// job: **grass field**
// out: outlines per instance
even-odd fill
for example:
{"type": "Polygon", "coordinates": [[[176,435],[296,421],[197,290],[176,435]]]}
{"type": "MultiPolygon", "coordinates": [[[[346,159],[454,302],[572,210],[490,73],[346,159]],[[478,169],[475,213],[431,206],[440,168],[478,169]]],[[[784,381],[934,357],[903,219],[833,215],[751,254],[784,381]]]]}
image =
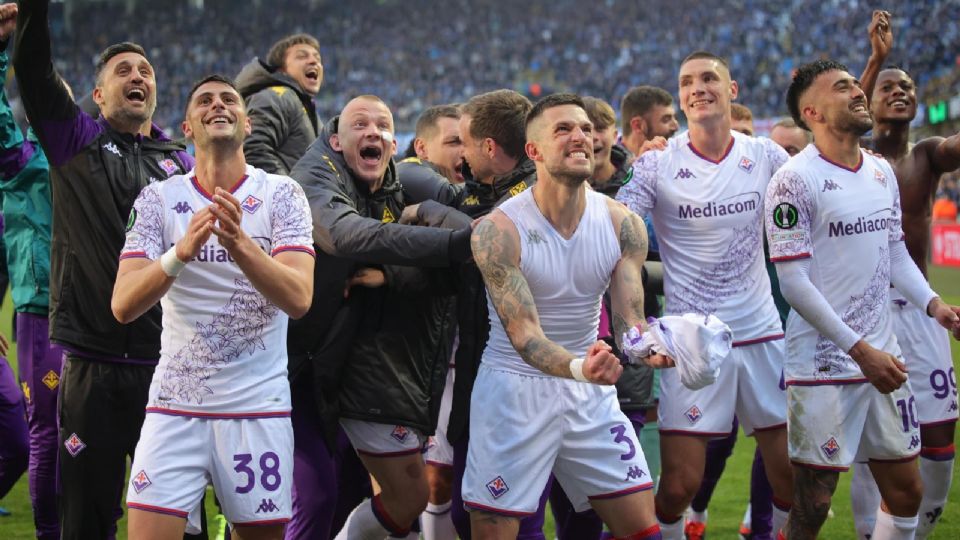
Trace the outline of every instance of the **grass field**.
{"type": "MultiPolygon", "coordinates": [[[[750,480],[749,474],[755,447],[753,440],[742,436],[716,490],[709,509],[708,537],[723,540],[737,538],[739,523],[748,501],[750,480]]],[[[0,518],[0,540],[26,540],[35,537],[26,476],[24,476],[0,504],[12,512],[11,516],[0,518]]],[[[820,537],[831,540],[855,539],[850,508],[849,485],[850,475],[841,475],[841,482],[834,498],[833,509],[835,516],[827,520],[820,537]]],[[[948,505],[932,539],[954,540],[960,537],[960,473],[955,467],[948,505]]],[[[932,267],[930,271],[931,281],[935,289],[951,304],[960,304],[960,270],[932,267]]],[[[7,336],[11,335],[10,320],[11,308],[9,293],[0,312],[0,332],[7,336]]],[[[954,363],[960,371],[960,343],[951,340],[954,363]]],[[[548,540],[554,537],[552,517],[548,513],[545,533],[548,540]]],[[[208,490],[208,523],[214,524],[212,510],[214,506],[208,490]]],[[[124,518],[119,525],[118,539],[126,539],[126,523],[124,518]]],[[[14,348],[10,354],[10,358],[16,358],[14,348]]]]}

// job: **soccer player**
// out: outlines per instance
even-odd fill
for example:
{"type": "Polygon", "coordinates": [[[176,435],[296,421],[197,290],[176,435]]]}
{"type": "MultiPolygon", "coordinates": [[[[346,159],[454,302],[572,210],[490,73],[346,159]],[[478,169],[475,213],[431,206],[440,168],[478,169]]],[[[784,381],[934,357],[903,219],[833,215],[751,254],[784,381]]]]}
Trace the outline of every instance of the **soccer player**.
{"type": "Polygon", "coordinates": [[[770,131],[770,139],[782,147],[791,157],[797,154],[812,142],[812,133],[796,125],[792,118],[786,118],[777,122],[770,131]]]}
{"type": "MultiPolygon", "coordinates": [[[[648,245],[642,220],[614,201],[586,188],[585,182],[593,173],[592,126],[579,96],[558,93],[540,100],[527,115],[526,154],[536,163],[538,183],[532,188],[504,203],[477,226],[472,239],[473,255],[484,277],[491,306],[491,330],[471,400],[471,440],[462,496],[471,513],[472,536],[479,540],[516,538],[521,517],[537,510],[537,496],[553,472],[579,511],[592,506],[618,538],[661,538],[652,506],[651,481],[631,423],[620,410],[613,385],[623,370],[607,344],[596,341],[601,296],[610,285],[617,336],[636,325],[643,325],[641,271],[648,245]]],[[[650,361],[667,366],[668,359],[656,356],[650,361]]]]}
{"type": "Polygon", "coordinates": [[[717,383],[695,392],[683,387],[675,370],[662,371],[659,411],[663,471],[656,498],[658,516],[666,539],[683,538],[683,513],[699,487],[704,471],[707,440],[729,434],[735,413],[746,434],[755,436],[774,492],[774,531],[784,524],[792,497],[790,467],[786,458],[785,397],[780,382],[783,359],[783,334],[763,262],[761,196],[772,174],[787,158],[785,151],[767,139],[748,137],[731,130],[730,103],[737,96],[738,84],[731,79],[726,60],[707,52],[695,52],[682,61],[679,74],[680,106],[688,118],[689,131],[670,140],[666,150],[647,152],[634,165],[634,179],[620,190],[618,198],[640,215],[652,214],[665,267],[666,314],[700,313],[715,314],[734,331],[733,353],[722,366],[717,383]]]}
{"type": "Polygon", "coordinates": [[[231,80],[215,75],[200,80],[191,90],[182,131],[195,143],[197,164],[193,171],[147,187],[138,196],[130,216],[111,306],[118,322],[130,323],[158,302],[164,307],[161,358],[152,380],[146,418],[134,458],[127,497],[129,538],[180,538],[189,520],[198,526],[199,503],[211,481],[236,538],[282,538],[284,525],[291,515],[293,448],[286,349],[287,318],[305,315],[312,298],[314,261],[309,206],[301,188],[289,177],[271,175],[244,162],[243,141],[251,129],[243,100],[231,80]]]}
{"type": "Polygon", "coordinates": [[[81,111],[61,80],[52,62],[48,15],[50,0],[22,0],[19,4],[13,63],[25,112],[50,164],[53,216],[52,223],[50,297],[50,341],[66,348],[59,388],[59,470],[61,537],[66,540],[110,537],[115,531],[127,457],[133,454],[143,421],[148,389],[160,351],[160,307],[155,305],[129,325],[120,325],[111,314],[110,299],[126,223],[135,199],[145,185],[189,170],[194,163],[182,144],[174,142],[152,124],[157,92],[154,70],[141,46],[131,43],[112,44],[103,51],[96,64],[93,97],[102,114],[98,120],[81,111]]]}
{"type": "MultiPolygon", "coordinates": [[[[898,293],[891,292],[894,330],[910,374],[911,387],[915,395],[921,438],[920,470],[924,488],[923,500],[920,507],[917,538],[926,538],[933,530],[943,511],[950,488],[954,461],[954,437],[958,411],[956,381],[947,332],[898,293]]],[[[897,179],[900,193],[906,246],[914,262],[925,276],[929,254],[932,207],[941,175],[960,168],[960,133],[947,138],[931,137],[910,144],[910,125],[917,113],[916,84],[905,71],[895,68],[879,70],[876,78],[865,82],[864,92],[868,95],[874,122],[870,146],[890,162],[897,179]]],[[[865,464],[857,463],[851,489],[855,521],[861,538],[871,532],[880,496],[865,464]]],[[[865,71],[868,77],[873,69],[883,65],[893,44],[889,13],[879,11],[874,14],[869,30],[872,53],[865,71]]]]}
{"type": "Polygon", "coordinates": [[[246,101],[253,130],[244,143],[245,155],[249,163],[270,173],[286,175],[316,138],[322,124],[318,119],[314,99],[322,85],[324,72],[318,42],[313,36],[303,33],[286,36],[272,45],[265,61],[255,58],[243,68],[236,78],[237,87],[246,101]]]}
{"type": "Polygon", "coordinates": [[[868,459],[883,499],[872,538],[913,539],[922,487],[916,461],[921,445],[916,403],[894,331],[889,299],[891,282],[901,296],[960,337],[960,308],[946,305],[929,287],[907,251],[901,226],[901,200],[893,168],[884,160],[861,150],[858,139],[873,126],[864,92],[845,66],[826,59],[799,67],[787,92],[787,104],[797,124],[813,131],[815,141],[778,172],[766,191],[765,218],[772,259],[776,264],[783,294],[793,308],[787,323],[788,354],[785,368],[788,391],[790,457],[794,464],[795,498],[786,536],[792,540],[815,539],[825,519],[839,474],[855,461],[868,459]]]}
{"type": "Polygon", "coordinates": [[[638,86],[630,89],[623,97],[620,104],[622,143],[631,154],[637,156],[641,154],[644,143],[657,137],[668,139],[676,133],[679,128],[672,96],[667,91],[657,87],[649,86],[638,86]]]}
{"type": "Polygon", "coordinates": [[[738,103],[731,103],[731,129],[748,136],[754,136],[755,131],[752,112],[748,107],[738,103]]]}

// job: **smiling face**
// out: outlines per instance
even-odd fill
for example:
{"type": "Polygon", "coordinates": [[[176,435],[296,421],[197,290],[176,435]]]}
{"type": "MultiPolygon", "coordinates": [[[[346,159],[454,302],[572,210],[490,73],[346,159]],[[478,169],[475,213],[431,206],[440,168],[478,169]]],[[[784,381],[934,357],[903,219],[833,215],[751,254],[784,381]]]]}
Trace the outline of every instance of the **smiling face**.
{"type": "Polygon", "coordinates": [[[916,87],[914,82],[904,71],[897,69],[889,69],[881,72],[878,77],[871,101],[871,108],[874,118],[879,122],[911,122],[916,115],[917,110],[916,87]]]}
{"type": "Polygon", "coordinates": [[[685,114],[689,123],[699,123],[729,115],[730,104],[732,100],[736,98],[738,90],[737,83],[731,80],[729,71],[720,61],[708,58],[695,58],[684,63],[680,68],[679,81],[679,99],[681,109],[685,114]]]}
{"type": "Polygon", "coordinates": [[[98,78],[97,85],[93,92],[93,98],[106,119],[124,124],[141,124],[150,122],[156,108],[156,86],[154,70],[145,57],[135,52],[123,52],[114,56],[107,62],[98,78]]]}
{"type": "Polygon", "coordinates": [[[294,79],[305,92],[311,95],[316,95],[319,91],[323,81],[323,67],[320,52],[314,47],[308,44],[302,43],[288,47],[284,59],[284,64],[281,70],[294,79]]]}
{"type": "Polygon", "coordinates": [[[566,185],[577,186],[590,177],[594,171],[593,126],[584,109],[576,105],[566,104],[545,109],[532,129],[528,131],[531,136],[526,145],[528,155],[539,167],[540,163],[553,178],[566,185]]]}
{"type": "Polygon", "coordinates": [[[805,121],[812,129],[818,124],[823,125],[835,132],[862,135],[872,128],[873,120],[859,81],[847,72],[835,69],[821,73],[801,99],[801,109],[805,121]]]}
{"type": "Polygon", "coordinates": [[[186,136],[193,140],[198,149],[207,149],[217,146],[236,148],[242,146],[244,138],[251,132],[250,122],[247,116],[243,99],[233,87],[220,81],[209,81],[200,85],[191,96],[183,126],[183,130],[186,136]]]}
{"type": "Polygon", "coordinates": [[[396,150],[393,118],[391,112],[383,102],[366,97],[359,97],[350,101],[340,114],[337,133],[331,136],[330,142],[333,149],[342,153],[348,166],[356,177],[368,184],[374,185],[382,179],[396,150]]]}
{"type": "Polygon", "coordinates": [[[676,110],[673,105],[654,105],[643,117],[645,124],[644,134],[646,139],[651,139],[658,136],[668,139],[674,135],[679,129],[679,124],[677,119],[676,110]]]}
{"type": "Polygon", "coordinates": [[[616,144],[617,136],[617,129],[616,124],[612,124],[603,128],[598,128],[594,125],[592,141],[596,173],[604,166],[604,164],[610,161],[612,147],[616,144]]]}

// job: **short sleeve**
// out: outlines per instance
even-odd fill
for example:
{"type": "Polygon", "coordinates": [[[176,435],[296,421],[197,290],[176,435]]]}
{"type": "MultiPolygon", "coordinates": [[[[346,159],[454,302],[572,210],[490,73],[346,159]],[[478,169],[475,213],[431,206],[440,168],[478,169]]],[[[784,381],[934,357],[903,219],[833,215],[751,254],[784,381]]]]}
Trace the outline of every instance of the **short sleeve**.
{"type": "Polygon", "coordinates": [[[286,251],[299,251],[315,255],[312,245],[312,218],[306,197],[300,185],[291,179],[284,177],[284,179],[274,192],[271,208],[271,255],[286,251]]]}
{"type": "Polygon", "coordinates": [[[766,148],[765,149],[766,156],[770,163],[770,169],[771,173],[774,173],[780,169],[790,158],[789,154],[779,145],[770,139],[763,137],[761,139],[766,148]]]}
{"type": "Polygon", "coordinates": [[[158,259],[164,253],[163,240],[163,206],[162,197],[159,191],[160,183],[153,183],[144,188],[140,193],[135,201],[128,218],[125,243],[120,255],[121,260],[128,258],[146,258],[152,260],[158,259]]]}
{"type": "Polygon", "coordinates": [[[624,204],[635,213],[642,217],[646,216],[656,205],[656,200],[659,157],[664,154],[660,151],[650,151],[643,155],[634,162],[631,171],[631,177],[626,184],[621,187],[616,196],[616,200],[624,204]]]}
{"type": "Polygon", "coordinates": [[[811,257],[813,253],[812,246],[812,219],[815,202],[807,184],[801,176],[794,171],[782,170],[774,174],[767,188],[765,203],[765,222],[771,262],[780,262],[811,257]]]}

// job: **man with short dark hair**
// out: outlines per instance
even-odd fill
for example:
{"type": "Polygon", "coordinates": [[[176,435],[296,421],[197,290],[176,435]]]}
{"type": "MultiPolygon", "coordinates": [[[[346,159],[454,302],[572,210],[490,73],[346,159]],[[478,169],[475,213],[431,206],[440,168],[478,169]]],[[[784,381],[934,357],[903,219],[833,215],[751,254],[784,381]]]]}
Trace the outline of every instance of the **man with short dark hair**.
{"type": "Polygon", "coordinates": [[[737,103],[731,103],[731,129],[752,137],[755,131],[754,127],[752,111],[744,105],[737,103]]]}
{"type": "Polygon", "coordinates": [[[123,43],[108,46],[98,59],[93,97],[102,112],[97,120],[80,111],[53,66],[48,20],[49,0],[24,0],[20,1],[13,63],[25,112],[50,163],[54,213],[51,252],[50,340],[67,349],[60,384],[60,481],[62,539],[106,538],[115,532],[116,510],[123,487],[126,458],[133,453],[143,423],[147,392],[160,350],[160,307],[154,306],[130,324],[120,325],[110,312],[110,297],[127,221],[135,198],[146,185],[189,170],[194,163],[181,144],[173,142],[151,122],[156,105],[156,82],[153,68],[139,44],[123,43]]]}
{"type": "Polygon", "coordinates": [[[792,118],[785,118],[775,123],[770,133],[770,139],[782,147],[791,157],[797,154],[804,149],[807,145],[811,143],[813,138],[810,132],[799,127],[792,118]]]}
{"type": "Polygon", "coordinates": [[[241,94],[246,101],[253,129],[244,144],[246,158],[248,162],[273,174],[287,174],[316,138],[321,124],[317,117],[314,99],[323,83],[323,68],[318,40],[307,34],[294,34],[281,39],[272,46],[265,62],[256,57],[242,69],[236,80],[241,94]]]}
{"type": "Polygon", "coordinates": [[[639,86],[630,89],[622,98],[620,106],[622,137],[622,143],[635,157],[642,153],[643,143],[656,137],[663,137],[667,140],[676,133],[679,127],[672,97],[667,91],[657,87],[649,86],[639,86]]]}
{"type": "Polygon", "coordinates": [[[905,246],[899,188],[891,164],[860,149],[859,138],[874,126],[864,91],[846,67],[834,61],[822,60],[799,67],[787,92],[787,104],[797,124],[814,132],[815,141],[777,172],[766,190],[765,217],[772,262],[776,262],[782,293],[793,308],[787,322],[788,355],[785,364],[789,417],[789,451],[794,471],[795,495],[786,536],[792,540],[815,539],[826,517],[840,472],[847,470],[854,461],[868,460],[883,499],[871,537],[900,540],[914,539],[922,490],[916,459],[922,448],[915,399],[894,330],[890,302],[891,283],[903,298],[960,338],[960,308],[947,305],[932,291],[905,246]]]}

